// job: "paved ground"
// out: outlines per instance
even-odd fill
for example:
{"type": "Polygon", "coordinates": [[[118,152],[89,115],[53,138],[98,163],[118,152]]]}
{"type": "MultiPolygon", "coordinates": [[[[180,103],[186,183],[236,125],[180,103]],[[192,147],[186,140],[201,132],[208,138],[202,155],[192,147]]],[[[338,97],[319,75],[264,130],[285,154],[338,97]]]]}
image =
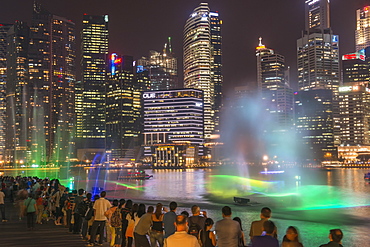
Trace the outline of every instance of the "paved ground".
{"type": "MultiPolygon", "coordinates": [[[[8,220],[8,222],[0,223],[0,247],[8,247],[41,246],[46,247],[53,246],[57,246],[80,247],[85,246],[86,242],[81,239],[80,235],[68,233],[68,229],[62,226],[57,226],[51,221],[47,222],[41,225],[37,224],[36,223],[35,228],[32,232],[27,230],[27,222],[25,218],[19,221],[18,212],[11,203],[6,201],[5,205],[6,209],[6,217],[8,220]]],[[[102,246],[110,246],[107,242],[102,246]]]]}

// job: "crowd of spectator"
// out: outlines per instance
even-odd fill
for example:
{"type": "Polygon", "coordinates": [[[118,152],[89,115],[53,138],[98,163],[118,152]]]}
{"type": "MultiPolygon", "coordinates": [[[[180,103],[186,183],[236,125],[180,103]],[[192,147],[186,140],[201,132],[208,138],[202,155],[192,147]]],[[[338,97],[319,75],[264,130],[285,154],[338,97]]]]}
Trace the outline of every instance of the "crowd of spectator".
{"type": "MultiPolygon", "coordinates": [[[[297,228],[292,226],[288,227],[281,242],[279,242],[277,233],[278,229],[271,219],[272,213],[270,207],[261,208],[260,219],[252,222],[250,228],[249,236],[246,238],[243,231],[242,222],[239,217],[232,217],[232,209],[228,206],[224,206],[221,211],[222,219],[215,222],[207,216],[207,212],[202,210],[196,204],[191,207],[190,212],[184,211],[178,214],[177,209],[178,205],[174,201],[170,203],[168,208],[159,203],[154,206],[134,203],[130,200],[123,199],[110,201],[106,199],[107,194],[104,190],[98,195],[87,194],[84,189],[72,190],[60,184],[59,179],[40,179],[36,177],[7,177],[0,177],[1,184],[0,197],[0,210],[2,222],[7,223],[4,201],[5,196],[18,208],[19,219],[27,218],[27,229],[31,231],[35,228],[35,224],[42,224],[51,220],[56,226],[65,226],[72,234],[79,234],[83,240],[87,241],[86,246],[102,246],[104,242],[108,242],[109,246],[118,247],[175,247],[242,247],[246,246],[261,247],[303,247],[297,228]]],[[[344,233],[339,229],[332,229],[329,233],[329,243],[321,245],[320,247],[342,247],[341,242],[344,233]]]]}

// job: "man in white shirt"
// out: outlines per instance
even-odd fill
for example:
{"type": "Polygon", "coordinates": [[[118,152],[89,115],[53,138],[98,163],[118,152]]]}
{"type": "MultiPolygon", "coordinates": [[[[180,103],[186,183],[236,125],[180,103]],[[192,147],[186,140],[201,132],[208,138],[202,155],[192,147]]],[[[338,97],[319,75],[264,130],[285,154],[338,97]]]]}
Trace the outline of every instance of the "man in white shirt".
{"type": "Polygon", "coordinates": [[[106,211],[112,207],[111,203],[107,200],[105,199],[106,193],[105,191],[102,191],[100,195],[101,197],[97,200],[95,202],[93,207],[94,211],[94,221],[91,230],[91,235],[89,243],[85,246],[94,246],[94,242],[96,237],[97,231],[98,227],[99,229],[99,245],[101,246],[103,242],[104,236],[104,232],[105,224],[107,220],[106,216],[104,214],[106,211]]]}
{"type": "Polygon", "coordinates": [[[178,215],[176,218],[175,224],[176,228],[176,232],[167,238],[165,240],[164,247],[200,247],[200,246],[196,237],[187,233],[187,228],[188,224],[186,216],[182,215],[178,215]]]}

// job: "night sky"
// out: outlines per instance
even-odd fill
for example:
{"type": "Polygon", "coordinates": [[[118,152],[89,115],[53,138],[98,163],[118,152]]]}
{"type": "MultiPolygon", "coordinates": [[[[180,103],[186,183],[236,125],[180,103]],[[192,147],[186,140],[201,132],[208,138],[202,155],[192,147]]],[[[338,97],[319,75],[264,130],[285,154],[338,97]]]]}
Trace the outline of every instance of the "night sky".
{"type": "MultiPolygon", "coordinates": [[[[291,83],[294,89],[297,83],[296,74],[296,40],[301,37],[301,32],[304,28],[304,0],[209,0],[209,5],[212,11],[218,11],[223,22],[222,32],[223,40],[223,68],[225,93],[235,86],[251,84],[256,82],[256,71],[255,48],[258,43],[258,37],[262,36],[264,44],[286,57],[286,64],[291,66],[291,83]]],[[[38,0],[52,13],[70,19],[76,23],[76,33],[78,46],[83,14],[109,15],[110,41],[110,52],[133,56],[137,59],[148,54],[149,50],[161,50],[168,36],[173,37],[173,49],[179,61],[179,74],[182,79],[182,41],[183,29],[185,22],[192,11],[201,2],[193,0],[57,0],[38,0]]],[[[356,24],[355,14],[357,9],[370,4],[370,0],[331,0],[331,24],[334,34],[340,34],[340,54],[354,52],[354,32],[356,24]]],[[[7,23],[13,23],[16,19],[31,23],[32,7],[33,0],[1,0],[0,15],[0,22],[7,23]]]]}

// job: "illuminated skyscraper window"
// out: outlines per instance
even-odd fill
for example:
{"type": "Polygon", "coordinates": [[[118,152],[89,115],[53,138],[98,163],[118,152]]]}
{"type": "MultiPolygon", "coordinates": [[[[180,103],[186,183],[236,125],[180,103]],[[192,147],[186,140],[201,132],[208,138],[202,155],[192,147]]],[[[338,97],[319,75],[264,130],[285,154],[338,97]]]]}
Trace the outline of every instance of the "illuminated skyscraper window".
{"type": "Polygon", "coordinates": [[[81,98],[82,102],[76,102],[76,104],[80,104],[77,108],[81,110],[77,114],[77,136],[83,145],[82,147],[104,148],[105,144],[105,91],[106,73],[108,54],[108,16],[106,15],[99,16],[89,15],[83,15],[83,24],[81,36],[82,38],[82,58],[81,62],[82,68],[82,85],[83,90],[81,98]]]}
{"type": "Polygon", "coordinates": [[[185,25],[184,32],[184,87],[199,89],[204,91],[204,119],[205,137],[209,138],[213,133],[218,132],[219,111],[221,107],[222,87],[223,78],[221,72],[222,65],[221,62],[221,26],[222,22],[219,18],[218,12],[211,12],[207,3],[201,3],[190,15],[185,25]]]}

